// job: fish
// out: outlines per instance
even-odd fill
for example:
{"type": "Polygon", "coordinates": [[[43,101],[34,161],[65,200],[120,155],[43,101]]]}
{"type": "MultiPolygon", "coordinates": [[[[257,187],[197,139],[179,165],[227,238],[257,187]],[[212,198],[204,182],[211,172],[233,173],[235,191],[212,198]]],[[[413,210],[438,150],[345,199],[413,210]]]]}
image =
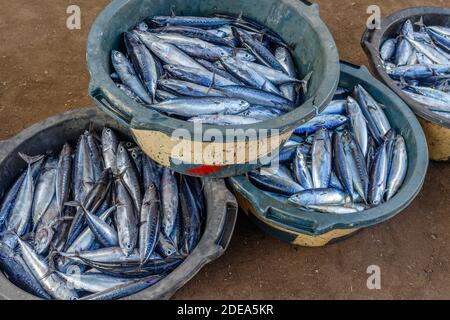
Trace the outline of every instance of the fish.
{"type": "MultiPolygon", "coordinates": [[[[158,33],[162,32],[167,33],[174,33],[182,35],[187,37],[199,39],[210,43],[218,45],[234,47],[234,43],[226,39],[226,37],[221,37],[211,32],[213,30],[205,30],[197,27],[183,26],[165,26],[160,28],[150,29],[148,31],[154,33],[158,33]]],[[[148,30],[141,30],[146,31],[148,30]]]]}
{"type": "Polygon", "coordinates": [[[203,28],[215,28],[223,26],[230,23],[232,20],[228,18],[205,17],[187,16],[154,16],[149,19],[151,22],[161,26],[183,26],[203,28]]]}
{"type": "Polygon", "coordinates": [[[180,188],[180,193],[181,221],[180,223],[181,227],[181,240],[180,240],[182,248],[181,252],[187,254],[191,253],[199,241],[201,234],[201,207],[199,207],[194,194],[186,178],[181,177],[180,188]]]}
{"type": "Polygon", "coordinates": [[[55,195],[58,209],[61,215],[62,215],[65,201],[67,202],[70,194],[71,178],[72,180],[73,151],[71,147],[68,143],[65,143],[59,155],[56,171],[56,178],[55,195]]]}
{"type": "Polygon", "coordinates": [[[60,223],[62,223],[62,216],[56,203],[56,199],[53,195],[51,203],[37,222],[35,226],[34,241],[34,247],[37,254],[41,255],[45,253],[49,248],[52,240],[55,234],[55,231],[60,223]]]}
{"type": "Polygon", "coordinates": [[[394,142],[392,158],[390,163],[389,170],[387,178],[386,193],[386,201],[392,198],[397,192],[403,183],[406,176],[408,163],[408,158],[406,146],[404,139],[401,135],[397,135],[394,142]]]}
{"type": "Polygon", "coordinates": [[[21,288],[40,298],[49,300],[51,297],[42,286],[32,273],[21,256],[5,244],[0,244],[0,265],[2,269],[8,276],[8,280],[16,285],[21,288]]]}
{"type": "Polygon", "coordinates": [[[297,181],[304,189],[312,189],[313,187],[313,182],[307,163],[306,157],[301,148],[297,146],[296,155],[296,156],[293,162],[293,171],[297,181]]]}
{"type": "Polygon", "coordinates": [[[388,165],[387,144],[385,141],[378,149],[375,156],[371,169],[369,186],[368,201],[371,205],[378,205],[382,203],[386,189],[386,182],[388,171],[388,165]]]}
{"type": "Polygon", "coordinates": [[[396,39],[388,39],[384,41],[380,49],[380,55],[383,61],[385,61],[390,60],[393,56],[396,50],[397,43],[396,39]]]}
{"type": "Polygon", "coordinates": [[[137,216],[132,199],[123,180],[122,176],[115,177],[115,190],[116,204],[115,221],[117,228],[120,248],[125,256],[131,255],[137,244],[138,238],[138,231],[139,233],[137,216]]]}
{"type": "MultiPolygon", "coordinates": [[[[83,204],[84,207],[91,212],[95,212],[100,206],[104,200],[107,196],[111,187],[111,171],[112,170],[108,169],[103,171],[102,175],[94,186],[89,192],[86,196],[83,201],[78,200],[75,196],[74,200],[83,204]]],[[[84,218],[84,213],[82,208],[78,207],[75,215],[72,221],[64,248],[65,249],[69,248],[81,233],[86,225],[86,222],[84,218]]]]}
{"type": "Polygon", "coordinates": [[[200,97],[198,98],[179,98],[165,101],[151,106],[155,110],[169,114],[174,114],[190,118],[196,116],[212,114],[236,114],[246,110],[250,107],[250,103],[242,99],[236,98],[214,97],[200,97]]]}
{"type": "Polygon", "coordinates": [[[319,115],[313,118],[302,125],[298,127],[293,132],[298,135],[307,134],[312,134],[319,130],[319,129],[324,128],[331,130],[341,126],[346,123],[350,120],[345,116],[339,115],[331,115],[325,114],[323,115],[319,115]]]}
{"type": "Polygon", "coordinates": [[[181,80],[195,83],[209,88],[210,86],[218,87],[228,85],[232,85],[236,83],[218,74],[208,71],[201,69],[177,65],[165,65],[164,69],[173,76],[181,80]]]}
{"type": "Polygon", "coordinates": [[[118,139],[116,135],[112,129],[105,126],[102,131],[102,152],[104,161],[104,165],[105,169],[111,169],[113,174],[118,174],[117,165],[117,151],[119,143],[118,139]]]}
{"type": "Polygon", "coordinates": [[[162,218],[162,224],[161,224],[163,232],[169,238],[174,228],[176,215],[177,213],[179,201],[178,192],[178,186],[174,174],[169,169],[165,168],[164,169],[161,180],[161,196],[162,218]]]}
{"type": "MultiPolygon", "coordinates": [[[[191,97],[222,97],[225,95],[221,91],[208,87],[194,83],[173,79],[163,79],[158,81],[158,86],[167,91],[175,93],[177,95],[191,97]]],[[[167,100],[161,103],[163,103],[171,100],[167,100]]],[[[153,105],[149,107],[155,107],[153,105]]]]}
{"type": "Polygon", "coordinates": [[[151,183],[146,190],[145,193],[140,213],[139,243],[139,253],[141,266],[148,262],[155,249],[159,239],[159,235],[161,227],[161,220],[162,220],[160,208],[161,202],[159,194],[155,184],[151,183]]]}
{"type": "Polygon", "coordinates": [[[247,65],[243,60],[242,62],[232,57],[228,57],[220,60],[225,69],[231,74],[246,84],[252,87],[270,92],[281,96],[281,93],[277,87],[266,77],[268,75],[257,71],[253,66],[247,65]]]}
{"type": "Polygon", "coordinates": [[[19,156],[27,163],[27,173],[18,193],[14,206],[11,209],[6,225],[6,230],[16,233],[19,237],[26,234],[31,226],[32,220],[32,212],[33,200],[35,189],[35,179],[33,179],[32,168],[32,164],[42,159],[44,155],[30,156],[19,152],[19,156]]]}
{"type": "Polygon", "coordinates": [[[144,84],[147,91],[151,98],[151,104],[155,99],[157,82],[158,78],[157,68],[156,63],[152,55],[141,41],[139,37],[134,33],[128,32],[124,34],[125,45],[129,56],[131,60],[142,83],[144,84]]]}
{"type": "Polygon", "coordinates": [[[72,173],[72,190],[75,195],[75,200],[82,202],[86,196],[93,187],[96,181],[95,176],[93,163],[93,159],[90,157],[90,153],[87,141],[87,132],[86,132],[80,136],[76,149],[73,162],[74,162],[72,173]]]}
{"type": "Polygon", "coordinates": [[[325,128],[321,128],[315,133],[313,146],[312,153],[312,174],[313,184],[314,188],[324,188],[328,187],[330,179],[331,174],[332,154],[332,145],[330,136],[329,131],[325,128]]]}
{"type": "Polygon", "coordinates": [[[57,163],[57,159],[53,157],[49,157],[46,161],[36,184],[35,193],[33,199],[32,215],[32,219],[33,227],[35,228],[41,218],[46,212],[55,196],[56,179],[57,163]]]}
{"type": "Polygon", "coordinates": [[[49,273],[49,267],[45,259],[39,256],[28,243],[24,241],[19,237],[17,236],[18,243],[23,259],[35,278],[39,280],[42,286],[51,297],[60,300],[78,300],[79,297],[75,290],[69,287],[61,277],[54,273],[49,273]]]}
{"type": "Polygon", "coordinates": [[[92,274],[83,273],[81,274],[74,274],[58,272],[56,274],[66,281],[66,283],[72,287],[77,290],[90,292],[95,293],[103,292],[115,288],[119,286],[131,284],[133,280],[126,278],[121,278],[100,273],[92,274]]]}
{"type": "Polygon", "coordinates": [[[423,54],[432,61],[437,64],[449,64],[450,62],[448,58],[443,54],[431,46],[428,45],[414,40],[411,38],[407,37],[405,38],[415,49],[423,54]]]}
{"type": "Polygon", "coordinates": [[[263,190],[289,196],[304,190],[304,188],[292,179],[286,179],[286,178],[271,174],[260,174],[250,171],[252,172],[247,173],[249,180],[259,188],[263,190]]]}
{"type": "Polygon", "coordinates": [[[356,204],[351,206],[345,205],[339,206],[341,205],[322,205],[318,206],[310,205],[308,208],[316,211],[324,213],[339,214],[352,214],[360,212],[365,210],[367,208],[363,205],[359,204],[356,204]]]}
{"type": "Polygon", "coordinates": [[[126,188],[128,192],[132,199],[134,206],[134,212],[139,212],[142,205],[142,195],[140,181],[137,169],[134,165],[124,144],[125,143],[119,143],[117,151],[116,162],[117,160],[117,169],[126,188]]]}
{"type": "Polygon", "coordinates": [[[107,222],[88,211],[80,202],[73,201],[65,204],[68,205],[73,206],[81,209],[83,213],[88,225],[98,242],[104,247],[116,247],[118,244],[118,236],[116,230],[112,227],[107,222]]]}
{"type": "MultiPolygon", "coordinates": [[[[350,163],[352,155],[347,153],[348,149],[345,147],[343,138],[342,137],[342,133],[336,131],[333,136],[334,163],[335,173],[336,171],[336,177],[340,183],[341,188],[347,192],[351,197],[354,193],[353,176],[355,173],[350,163]]],[[[330,177],[330,184],[333,184],[331,179],[330,177]]]]}
{"type": "Polygon", "coordinates": [[[281,64],[269,50],[263,45],[259,42],[255,40],[252,36],[245,31],[239,28],[232,27],[232,31],[234,36],[238,39],[241,45],[249,50],[252,54],[256,56],[258,61],[267,66],[269,66],[277,70],[281,71],[285,70],[281,64]]]}
{"type": "MultiPolygon", "coordinates": [[[[366,204],[369,185],[369,176],[367,170],[367,166],[365,161],[365,157],[359,145],[356,140],[353,136],[349,131],[343,131],[342,136],[345,154],[349,156],[345,158],[347,162],[350,167],[353,184],[354,189],[366,204]]],[[[353,194],[351,196],[353,199],[353,194]]]]}
{"type": "Polygon", "coordinates": [[[242,99],[251,104],[263,106],[272,107],[287,112],[292,111],[295,107],[295,103],[279,95],[259,89],[245,86],[233,85],[229,86],[224,86],[219,89],[224,93],[226,97],[234,99],[242,99]]]}
{"type": "Polygon", "coordinates": [[[180,65],[202,69],[206,69],[194,59],[192,58],[174,45],[163,41],[159,38],[154,35],[147,32],[133,31],[138,35],[141,40],[147,47],[150,51],[165,63],[175,65],[180,65]]]}
{"type": "Polygon", "coordinates": [[[135,294],[155,284],[163,278],[159,275],[153,275],[143,279],[139,279],[129,282],[115,286],[107,290],[92,294],[82,298],[79,300],[105,300],[120,299],[130,295],[135,294]]]}
{"type": "Polygon", "coordinates": [[[316,189],[311,189],[305,190],[291,196],[288,201],[297,205],[308,207],[312,205],[340,205],[345,203],[346,195],[343,191],[337,189],[327,188],[320,188],[316,189]]]}
{"type": "Polygon", "coordinates": [[[351,124],[356,139],[359,145],[364,156],[367,154],[368,142],[368,134],[367,123],[359,105],[356,100],[349,96],[346,103],[346,108],[347,114],[351,124]]]}
{"type": "Polygon", "coordinates": [[[320,115],[343,115],[347,114],[346,108],[347,100],[339,99],[333,99],[320,113],[320,115]]]}
{"type": "Polygon", "coordinates": [[[111,57],[112,63],[122,82],[124,84],[130,88],[143,101],[148,104],[152,104],[152,97],[148,93],[144,86],[141,82],[136,72],[131,63],[124,54],[118,51],[112,50],[111,57]]]}

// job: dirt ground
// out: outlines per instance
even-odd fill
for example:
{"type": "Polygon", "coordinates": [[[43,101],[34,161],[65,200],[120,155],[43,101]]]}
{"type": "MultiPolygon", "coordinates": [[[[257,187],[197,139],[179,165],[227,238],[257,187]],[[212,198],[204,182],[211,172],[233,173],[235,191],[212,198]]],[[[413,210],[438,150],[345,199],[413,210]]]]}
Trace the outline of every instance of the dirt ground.
{"type": "MultiPolygon", "coordinates": [[[[431,163],[424,188],[412,205],[390,221],[362,231],[342,242],[321,248],[297,248],[273,239],[259,231],[244,215],[240,215],[231,245],[223,257],[207,266],[191,281],[175,295],[176,299],[373,299],[450,299],[450,218],[449,214],[450,200],[450,165],[431,163]],[[381,269],[381,290],[369,290],[366,285],[367,275],[366,270],[369,265],[378,265],[381,269]]],[[[105,0],[49,0],[41,1],[19,0],[11,1],[1,0],[0,23],[0,139],[7,139],[34,123],[54,114],[70,109],[93,105],[87,94],[89,77],[85,61],[85,45],[88,32],[95,17],[109,1],[105,0]],[[70,31],[66,27],[66,8],[70,3],[81,6],[82,29],[70,31]]],[[[332,32],[340,52],[341,59],[358,64],[367,64],[366,57],[358,44],[367,18],[366,7],[377,2],[384,15],[406,7],[422,5],[445,5],[445,0],[367,0],[361,1],[338,0],[319,0],[321,16],[332,32]]]]}

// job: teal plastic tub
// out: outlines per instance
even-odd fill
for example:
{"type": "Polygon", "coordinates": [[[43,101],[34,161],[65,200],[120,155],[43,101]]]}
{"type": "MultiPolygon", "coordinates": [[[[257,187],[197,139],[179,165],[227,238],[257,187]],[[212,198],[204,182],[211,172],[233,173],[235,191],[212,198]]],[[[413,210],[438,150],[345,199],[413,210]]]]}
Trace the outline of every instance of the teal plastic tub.
{"type": "Polygon", "coordinates": [[[149,0],[115,0],[110,3],[98,17],[91,29],[87,47],[87,60],[91,79],[89,93],[99,107],[124,125],[130,128],[137,143],[155,161],[180,173],[195,176],[226,177],[244,173],[261,165],[261,160],[284,144],[296,127],[314,116],[317,108],[322,109],[331,99],[339,80],[339,59],[335,43],[329,31],[319,17],[318,6],[305,1],[293,0],[175,0],[171,1],[149,0]],[[195,136],[193,123],[172,118],[149,109],[133,101],[117,88],[110,77],[112,70],[110,59],[110,50],[119,48],[123,32],[128,31],[144,18],[155,15],[170,15],[172,8],[177,15],[189,15],[206,16],[216,13],[223,13],[235,16],[241,14],[265,25],[277,33],[292,47],[295,61],[302,77],[313,71],[304,101],[297,109],[279,118],[254,125],[236,126],[225,126],[204,125],[195,136]],[[256,129],[256,135],[247,137],[228,131],[227,138],[230,142],[214,141],[204,138],[203,132],[211,128],[225,137],[225,129],[256,129]],[[181,138],[172,136],[177,129],[184,129],[188,135],[181,138]],[[217,157],[217,150],[222,150],[224,154],[232,155],[229,160],[225,157],[217,157]],[[184,147],[185,152],[173,153],[175,147],[184,147]],[[236,162],[234,155],[245,154],[246,156],[236,162]],[[258,129],[270,129],[266,137],[258,129]],[[269,145],[269,148],[257,148],[253,147],[269,145]]]}
{"type": "Polygon", "coordinates": [[[349,214],[328,214],[303,210],[296,206],[281,202],[261,191],[250,182],[245,175],[229,178],[228,180],[234,191],[241,208],[262,230],[279,239],[294,244],[306,246],[322,246],[337,239],[346,237],[358,230],[388,220],[406,208],[413,200],[422,188],[428,165],[428,150],[424,133],[414,114],[402,100],[387,87],[373,77],[365,66],[359,67],[342,62],[339,86],[350,89],[359,83],[378,101],[387,106],[384,110],[393,128],[402,134],[405,139],[408,155],[408,171],[404,183],[398,192],[393,198],[377,207],[359,213],[349,214]]]}

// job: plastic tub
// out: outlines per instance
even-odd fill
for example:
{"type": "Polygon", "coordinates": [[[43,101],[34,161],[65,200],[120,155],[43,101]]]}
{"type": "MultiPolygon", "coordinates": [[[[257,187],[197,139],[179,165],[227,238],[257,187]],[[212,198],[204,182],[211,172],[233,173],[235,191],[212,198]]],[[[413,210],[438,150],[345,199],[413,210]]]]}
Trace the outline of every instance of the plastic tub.
{"type": "MultiPolygon", "coordinates": [[[[207,218],[204,232],[200,241],[197,246],[184,262],[166,277],[150,288],[127,298],[144,300],[159,299],[168,299],[180,288],[196,275],[204,265],[216,259],[224,253],[231,239],[233,233],[237,215],[237,202],[222,180],[206,178],[204,180],[205,185],[204,190],[207,209],[207,218]]],[[[92,122],[97,129],[106,125],[113,128],[124,137],[129,138],[128,130],[96,108],[86,108],[66,112],[47,119],[23,131],[13,138],[0,142],[0,196],[5,193],[20,171],[26,167],[25,162],[19,159],[17,152],[23,152],[31,155],[42,154],[49,150],[59,150],[63,145],[65,141],[75,142],[82,133],[92,122]]],[[[13,285],[0,271],[0,299],[10,299],[14,300],[33,299],[38,298],[13,285]]]]}
{"type": "Polygon", "coordinates": [[[386,221],[406,208],[413,200],[422,188],[428,165],[428,155],[425,137],[422,128],[414,115],[405,103],[388,88],[370,75],[366,67],[358,67],[345,63],[341,63],[341,69],[340,86],[351,89],[357,84],[361,84],[374,98],[386,106],[385,112],[393,128],[402,133],[406,143],[408,155],[408,171],[404,183],[398,192],[393,198],[377,207],[356,214],[327,214],[303,210],[293,205],[285,204],[266,194],[253,185],[245,176],[232,177],[228,180],[233,189],[244,212],[264,231],[282,240],[293,244],[305,246],[322,246],[334,240],[348,236],[359,229],[386,221]]]}
{"type": "Polygon", "coordinates": [[[384,40],[397,34],[403,24],[407,19],[411,19],[413,23],[418,21],[422,16],[426,25],[435,24],[450,27],[450,8],[440,7],[415,7],[398,11],[391,15],[382,19],[380,29],[370,30],[366,30],[362,37],[361,44],[369,60],[371,66],[375,74],[408,104],[419,118],[419,120],[425,132],[427,138],[430,156],[430,160],[441,161],[450,161],[450,119],[445,119],[428,110],[424,106],[404,93],[389,76],[383,67],[379,52],[380,47],[384,40]]]}
{"type": "Polygon", "coordinates": [[[305,1],[293,0],[207,0],[180,0],[167,2],[156,0],[116,0],[111,2],[98,17],[91,29],[87,47],[87,60],[91,78],[89,93],[98,106],[126,126],[130,127],[136,141],[147,155],[159,163],[180,173],[196,176],[226,177],[244,173],[261,165],[259,160],[280,147],[290,136],[294,128],[314,116],[317,108],[321,109],[330,101],[338,83],[339,73],[338,53],[333,38],[319,16],[318,6],[305,1]],[[279,118],[253,125],[237,126],[223,126],[205,125],[195,136],[193,123],[175,119],[146,108],[130,99],[116,87],[110,77],[111,70],[110,53],[112,49],[117,48],[123,32],[127,31],[144,18],[154,15],[170,15],[172,7],[177,15],[194,15],[207,16],[214,13],[224,13],[236,16],[242,14],[263,24],[279,34],[286,42],[293,45],[294,57],[301,75],[305,75],[313,71],[305,99],[302,105],[295,110],[279,118]],[[257,135],[248,138],[235,133],[224,134],[226,129],[256,129],[257,135]],[[203,133],[210,128],[221,134],[224,142],[205,139],[203,133]],[[236,161],[234,155],[229,158],[217,157],[217,150],[223,150],[223,154],[235,155],[242,154],[247,155],[240,161],[236,161]],[[189,136],[171,138],[176,129],[185,129],[189,136]],[[174,146],[186,146],[186,152],[172,154],[174,146]],[[273,129],[265,136],[258,129],[273,129]],[[254,148],[267,145],[268,148],[254,148]]]}

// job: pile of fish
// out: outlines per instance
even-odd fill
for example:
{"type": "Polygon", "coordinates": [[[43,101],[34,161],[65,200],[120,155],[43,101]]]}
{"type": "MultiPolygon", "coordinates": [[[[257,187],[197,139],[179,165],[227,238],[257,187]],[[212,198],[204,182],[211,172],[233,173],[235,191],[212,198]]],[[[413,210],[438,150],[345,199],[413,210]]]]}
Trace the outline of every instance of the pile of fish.
{"type": "Polygon", "coordinates": [[[382,45],[380,49],[380,56],[383,61],[387,72],[397,83],[408,96],[424,105],[429,110],[441,117],[450,119],[450,28],[441,26],[427,26],[423,24],[423,18],[417,24],[417,31],[411,20],[406,20],[401,29],[399,37],[387,39],[382,45]]]}
{"type": "Polygon", "coordinates": [[[177,118],[194,122],[222,125],[237,125],[254,123],[275,118],[292,110],[300,104],[302,93],[306,92],[308,75],[302,80],[297,80],[297,71],[287,45],[281,38],[264,26],[247,18],[216,15],[212,17],[173,16],[155,16],[142,21],[132,30],[124,34],[125,53],[112,49],[111,57],[115,72],[110,76],[125,94],[142,105],[177,118]]]}
{"type": "Polygon", "coordinates": [[[47,299],[112,299],[125,297],[142,290],[158,282],[180,264],[199,242],[206,213],[200,179],[176,175],[170,170],[157,165],[132,143],[120,140],[112,129],[104,127],[100,138],[91,128],[81,135],[74,151],[67,142],[58,155],[32,156],[19,154],[27,163],[27,169],[19,175],[1,201],[0,214],[0,266],[8,278],[18,286],[35,295],[47,299]]]}
{"type": "Polygon", "coordinates": [[[294,133],[270,166],[248,173],[249,180],[260,189],[280,201],[297,205],[308,210],[326,213],[342,214],[359,212],[378,205],[392,198],[403,184],[407,171],[407,151],[404,138],[392,128],[383,110],[383,106],[376,102],[362,86],[357,85],[352,93],[339,87],[334,99],[319,115],[296,129],[294,133]]]}

